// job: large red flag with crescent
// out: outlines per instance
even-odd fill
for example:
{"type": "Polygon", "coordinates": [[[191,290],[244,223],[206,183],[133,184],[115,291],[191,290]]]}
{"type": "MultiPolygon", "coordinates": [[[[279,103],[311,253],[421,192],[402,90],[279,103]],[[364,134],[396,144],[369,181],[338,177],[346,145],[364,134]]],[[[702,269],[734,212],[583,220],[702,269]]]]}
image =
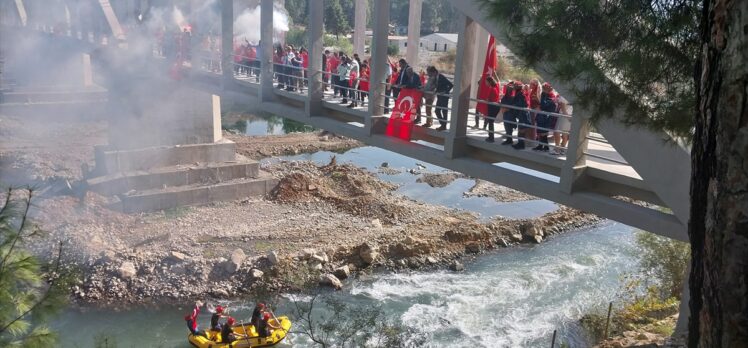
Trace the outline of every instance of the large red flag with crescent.
{"type": "Polygon", "coordinates": [[[386,135],[397,137],[410,142],[413,126],[413,121],[419,107],[422,96],[423,93],[416,89],[402,88],[396,101],[389,121],[386,130],[386,135]]]}
{"type": "MultiPolygon", "coordinates": [[[[491,86],[487,83],[486,78],[492,74],[497,69],[498,61],[495,40],[492,34],[489,39],[485,61],[482,74],[478,85],[477,98],[480,100],[487,100],[489,97],[491,86]]],[[[477,106],[476,111],[480,113],[484,116],[488,114],[488,105],[484,103],[478,103],[477,106]]]]}

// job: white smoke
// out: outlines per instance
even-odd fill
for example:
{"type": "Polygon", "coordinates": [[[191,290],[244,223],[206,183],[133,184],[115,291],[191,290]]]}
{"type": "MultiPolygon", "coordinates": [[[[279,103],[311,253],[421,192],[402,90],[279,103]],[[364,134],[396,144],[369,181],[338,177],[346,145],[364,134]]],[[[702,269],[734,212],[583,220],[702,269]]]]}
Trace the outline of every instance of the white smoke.
{"type": "MultiPolygon", "coordinates": [[[[246,9],[237,17],[234,23],[234,37],[240,41],[249,41],[253,43],[259,42],[260,38],[261,8],[262,7],[258,6],[253,9],[246,9]]],[[[273,17],[274,41],[278,41],[283,34],[289,30],[289,20],[287,12],[283,7],[276,3],[274,7],[273,17]]]]}

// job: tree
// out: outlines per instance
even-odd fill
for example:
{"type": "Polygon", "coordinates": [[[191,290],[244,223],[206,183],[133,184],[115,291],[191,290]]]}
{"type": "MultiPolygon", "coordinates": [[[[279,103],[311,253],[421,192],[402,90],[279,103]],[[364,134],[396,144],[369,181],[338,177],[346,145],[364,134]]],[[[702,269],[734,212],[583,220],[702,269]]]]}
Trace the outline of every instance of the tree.
{"type": "Polygon", "coordinates": [[[746,30],[748,11],[745,2],[717,0],[705,0],[701,30],[702,49],[696,77],[697,96],[696,101],[695,137],[692,150],[691,206],[689,232],[693,257],[690,279],[691,302],[690,306],[689,347],[746,347],[748,343],[748,253],[748,153],[748,121],[746,85],[748,78],[745,63],[748,59],[746,30]]]}
{"type": "Polygon", "coordinates": [[[599,117],[611,117],[615,107],[623,107],[625,121],[668,132],[692,143],[691,211],[688,229],[691,245],[689,347],[745,347],[748,341],[748,236],[748,158],[748,124],[746,87],[748,79],[746,72],[746,19],[748,12],[744,2],[721,0],[589,1],[483,0],[492,17],[510,27],[508,35],[515,52],[532,66],[544,63],[559,80],[579,82],[580,88],[574,91],[585,107],[599,117]]]}
{"type": "Polygon", "coordinates": [[[309,0],[285,0],[285,8],[288,13],[292,23],[298,25],[307,23],[307,17],[309,2],[309,0]]]}
{"type": "Polygon", "coordinates": [[[331,32],[339,39],[339,33],[347,33],[350,29],[348,22],[345,17],[345,15],[341,6],[339,0],[327,0],[326,4],[324,20],[326,29],[331,32]]]}
{"type": "Polygon", "coordinates": [[[0,208],[0,347],[45,347],[54,346],[57,335],[42,324],[48,316],[57,312],[64,306],[67,298],[65,278],[61,276],[60,259],[60,249],[55,260],[49,265],[44,264],[22,247],[27,239],[41,233],[29,220],[29,212],[33,194],[32,190],[16,190],[8,189],[1,197],[4,203],[0,208]]]}

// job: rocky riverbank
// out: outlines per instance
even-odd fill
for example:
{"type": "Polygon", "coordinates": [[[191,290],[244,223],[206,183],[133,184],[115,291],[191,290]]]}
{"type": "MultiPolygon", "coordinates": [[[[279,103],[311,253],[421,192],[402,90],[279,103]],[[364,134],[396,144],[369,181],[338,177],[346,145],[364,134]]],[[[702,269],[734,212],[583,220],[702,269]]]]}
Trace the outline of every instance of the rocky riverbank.
{"type": "MultiPolygon", "coordinates": [[[[373,174],[352,165],[331,163],[322,167],[309,162],[280,162],[265,169],[282,179],[270,196],[263,199],[224,203],[153,214],[128,215],[111,212],[96,205],[96,196],[89,194],[83,204],[70,197],[59,197],[42,202],[39,218],[53,234],[47,241],[66,240],[71,252],[67,254],[71,262],[76,262],[83,274],[82,282],[71,289],[76,302],[108,306],[154,302],[183,302],[198,298],[230,298],[268,292],[306,290],[319,285],[340,288],[343,279],[378,270],[446,268],[459,272],[465,259],[477,254],[522,243],[540,243],[549,236],[597,222],[596,216],[564,208],[536,219],[522,220],[492,219],[485,224],[466,212],[420,203],[392,193],[396,186],[379,180],[373,174]]],[[[36,247],[54,248],[53,243],[39,242],[36,247]]]]}

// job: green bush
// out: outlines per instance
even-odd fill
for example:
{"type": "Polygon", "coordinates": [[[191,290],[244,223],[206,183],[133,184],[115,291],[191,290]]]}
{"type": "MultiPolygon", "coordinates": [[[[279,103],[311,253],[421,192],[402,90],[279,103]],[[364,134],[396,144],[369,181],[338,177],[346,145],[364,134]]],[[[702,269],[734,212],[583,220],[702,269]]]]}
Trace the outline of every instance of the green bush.
{"type": "Polygon", "coordinates": [[[290,44],[296,47],[301,47],[301,46],[305,47],[309,46],[307,41],[308,39],[307,35],[306,28],[302,27],[295,27],[290,28],[286,35],[286,44],[290,44]]]}
{"type": "Polygon", "coordinates": [[[390,56],[397,56],[400,54],[399,50],[399,46],[396,44],[389,44],[387,47],[387,55],[390,56]]]}
{"type": "Polygon", "coordinates": [[[344,37],[336,38],[335,36],[326,34],[324,37],[323,43],[325,47],[330,47],[337,51],[341,51],[347,54],[351,54],[353,50],[353,46],[349,39],[344,37]]]}

